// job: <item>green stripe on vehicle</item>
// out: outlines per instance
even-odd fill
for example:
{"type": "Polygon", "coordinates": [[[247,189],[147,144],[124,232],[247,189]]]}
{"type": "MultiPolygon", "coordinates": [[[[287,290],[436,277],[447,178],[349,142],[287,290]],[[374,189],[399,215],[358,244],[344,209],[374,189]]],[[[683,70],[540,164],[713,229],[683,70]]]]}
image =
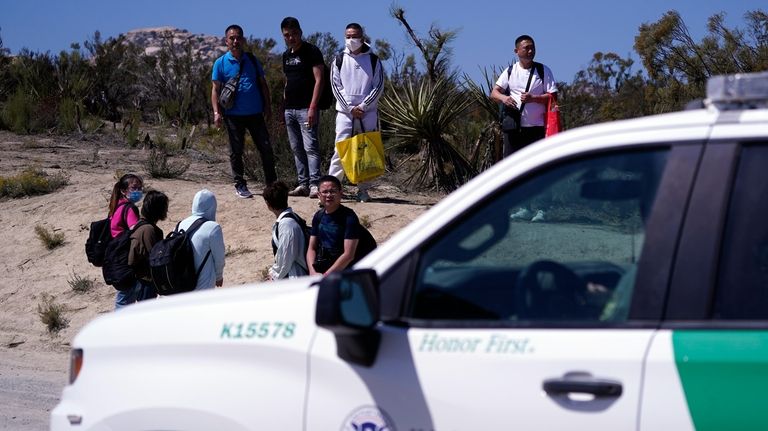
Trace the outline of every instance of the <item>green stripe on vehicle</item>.
{"type": "Polygon", "coordinates": [[[719,430],[728,429],[751,430],[768,430],[768,405],[766,401],[766,392],[768,388],[768,331],[760,330],[680,330],[673,332],[672,338],[676,364],[694,426],[698,430],[719,430]]]}

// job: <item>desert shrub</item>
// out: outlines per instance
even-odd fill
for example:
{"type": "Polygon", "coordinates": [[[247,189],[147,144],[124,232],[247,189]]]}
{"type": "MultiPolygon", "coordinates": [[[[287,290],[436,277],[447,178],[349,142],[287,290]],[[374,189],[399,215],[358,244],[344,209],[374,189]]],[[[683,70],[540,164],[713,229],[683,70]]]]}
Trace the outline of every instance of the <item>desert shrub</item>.
{"type": "Polygon", "coordinates": [[[359,217],[359,224],[367,229],[371,229],[372,223],[369,216],[365,215],[363,215],[359,217]]]}
{"type": "Polygon", "coordinates": [[[13,132],[17,134],[26,134],[31,132],[33,114],[35,106],[34,98],[21,90],[17,90],[8,100],[5,104],[2,113],[2,119],[4,124],[13,132]]]}
{"type": "Polygon", "coordinates": [[[263,268],[260,273],[261,281],[268,281],[270,280],[269,275],[269,269],[272,267],[268,266],[264,268],[263,268]]]}
{"type": "Polygon", "coordinates": [[[163,151],[159,151],[153,148],[150,152],[148,157],[143,166],[152,178],[176,178],[182,175],[189,168],[190,164],[188,161],[180,161],[172,163],[168,162],[168,155],[163,151]]]}
{"type": "Polygon", "coordinates": [[[69,322],[64,316],[64,306],[56,303],[51,295],[44,294],[40,302],[37,307],[37,312],[42,322],[46,327],[49,333],[54,334],[67,327],[69,322]]]}
{"type": "Polygon", "coordinates": [[[38,237],[43,244],[48,250],[52,250],[60,246],[64,243],[64,236],[63,232],[55,232],[52,230],[50,231],[43,226],[39,225],[35,225],[35,232],[38,237]]]}
{"type": "Polygon", "coordinates": [[[225,257],[232,257],[237,255],[251,253],[256,251],[256,249],[248,247],[240,246],[233,248],[227,245],[225,253],[225,257]]]}
{"type": "Polygon", "coordinates": [[[60,101],[57,125],[58,132],[63,133],[69,133],[80,129],[79,122],[80,108],[74,100],[69,98],[65,98],[60,101]]]}
{"type": "Polygon", "coordinates": [[[124,116],[123,121],[123,133],[126,143],[130,147],[135,147],[139,145],[139,133],[140,135],[139,127],[142,115],[141,111],[137,109],[133,109],[124,116]]]}
{"type": "Polygon", "coordinates": [[[27,168],[18,175],[9,177],[0,176],[0,197],[19,198],[17,197],[39,195],[49,193],[59,189],[68,183],[68,178],[64,173],[59,173],[51,175],[41,170],[33,168],[27,168]]]}
{"type": "Polygon", "coordinates": [[[89,278],[80,276],[80,275],[75,273],[73,269],[72,276],[68,280],[68,284],[74,292],[81,293],[86,293],[92,290],[94,286],[94,281],[89,278]]]}

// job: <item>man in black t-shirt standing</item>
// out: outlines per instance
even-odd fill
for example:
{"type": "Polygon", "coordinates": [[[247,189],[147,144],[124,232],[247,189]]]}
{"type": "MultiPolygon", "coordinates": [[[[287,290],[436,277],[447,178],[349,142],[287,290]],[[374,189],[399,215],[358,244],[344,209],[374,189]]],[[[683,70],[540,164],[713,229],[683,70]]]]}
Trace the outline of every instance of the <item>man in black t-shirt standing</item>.
{"type": "Polygon", "coordinates": [[[291,148],[294,156],[298,179],[297,187],[289,192],[289,196],[307,196],[317,199],[318,181],[320,174],[321,157],[319,149],[318,134],[319,115],[318,104],[322,93],[324,66],[323,55],[316,46],[302,40],[302,31],[298,20],[293,17],[285,17],[281,23],[281,29],[287,48],[283,55],[283,70],[285,78],[285,86],[283,99],[284,107],[284,119],[291,148]]]}

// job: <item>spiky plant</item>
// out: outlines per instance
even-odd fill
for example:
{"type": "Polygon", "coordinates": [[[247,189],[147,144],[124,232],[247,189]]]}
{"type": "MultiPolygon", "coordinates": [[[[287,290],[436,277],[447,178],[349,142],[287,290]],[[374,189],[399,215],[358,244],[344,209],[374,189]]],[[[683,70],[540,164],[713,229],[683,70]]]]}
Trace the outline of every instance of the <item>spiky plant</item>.
{"type": "Polygon", "coordinates": [[[463,77],[463,84],[468,95],[479,108],[484,124],[469,158],[471,164],[479,171],[483,171],[502,158],[502,134],[499,122],[499,105],[489,97],[495,83],[494,77],[500,73],[495,67],[490,70],[483,68],[484,85],[476,83],[465,73],[463,77]]]}
{"type": "Polygon", "coordinates": [[[389,125],[385,132],[395,136],[403,142],[419,145],[422,161],[421,166],[407,179],[407,183],[423,187],[433,187],[441,191],[450,192],[469,180],[477,173],[455,144],[457,140],[452,133],[454,123],[463,120],[464,115],[473,101],[464,94],[454,83],[453,77],[437,79],[434,83],[424,80],[419,84],[409,83],[403,86],[401,91],[389,91],[381,101],[381,117],[389,125]]]}

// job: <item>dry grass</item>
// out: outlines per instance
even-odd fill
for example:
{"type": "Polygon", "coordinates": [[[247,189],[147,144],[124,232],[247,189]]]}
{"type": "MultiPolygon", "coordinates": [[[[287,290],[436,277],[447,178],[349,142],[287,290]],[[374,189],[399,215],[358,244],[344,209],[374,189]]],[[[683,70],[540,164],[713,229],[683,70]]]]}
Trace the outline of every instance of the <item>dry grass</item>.
{"type": "Polygon", "coordinates": [[[68,177],[61,173],[50,175],[41,170],[33,168],[28,168],[17,175],[8,177],[0,176],[0,198],[5,197],[16,198],[50,193],[68,184],[68,177]]]}
{"type": "Polygon", "coordinates": [[[43,294],[41,301],[37,307],[37,312],[42,322],[46,327],[50,334],[55,334],[68,326],[69,322],[64,316],[64,306],[56,303],[51,295],[43,294]]]}
{"type": "Polygon", "coordinates": [[[48,250],[52,250],[64,244],[64,232],[56,232],[52,230],[49,231],[48,229],[41,225],[35,225],[35,232],[37,236],[43,244],[48,250]]]}
{"type": "Polygon", "coordinates": [[[72,290],[77,293],[86,293],[92,290],[95,284],[94,281],[86,277],[83,277],[78,274],[76,274],[73,269],[72,276],[68,279],[68,283],[72,290]]]}

